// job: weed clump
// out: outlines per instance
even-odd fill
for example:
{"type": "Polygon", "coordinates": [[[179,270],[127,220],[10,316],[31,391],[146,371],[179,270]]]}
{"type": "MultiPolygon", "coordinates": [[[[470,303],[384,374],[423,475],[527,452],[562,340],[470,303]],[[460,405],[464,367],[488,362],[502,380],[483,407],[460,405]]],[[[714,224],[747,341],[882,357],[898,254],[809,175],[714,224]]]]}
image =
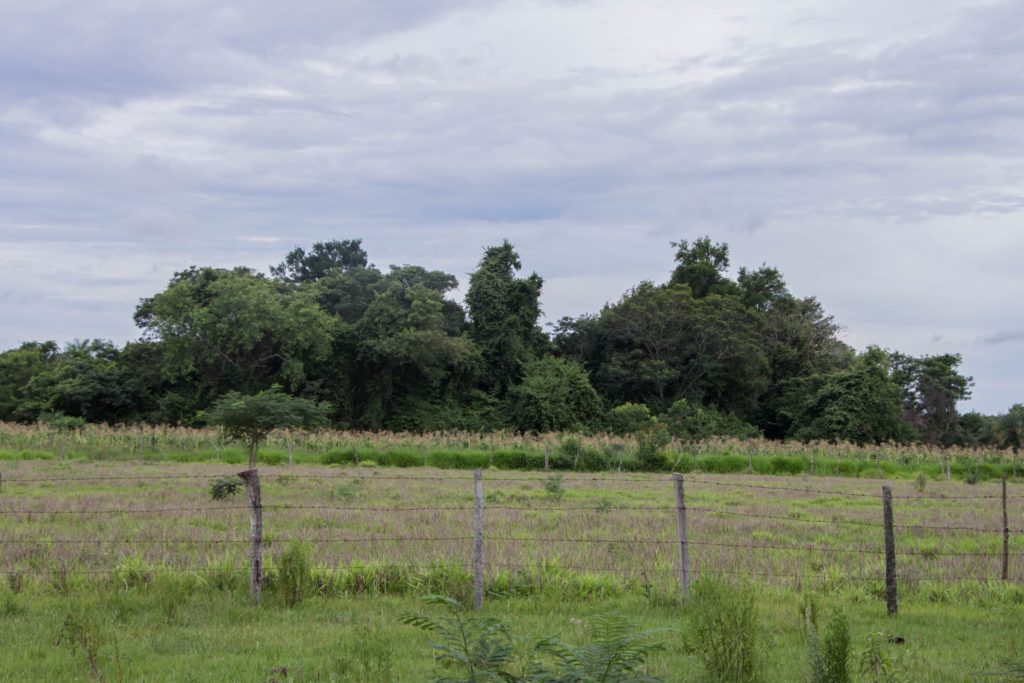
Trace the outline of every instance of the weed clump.
{"type": "Polygon", "coordinates": [[[278,577],[283,597],[287,606],[292,607],[301,602],[312,586],[313,582],[310,558],[311,553],[308,545],[298,542],[292,542],[281,556],[278,577]]]}
{"type": "Polygon", "coordinates": [[[565,491],[564,486],[564,477],[560,474],[556,474],[544,480],[544,488],[548,496],[556,500],[560,500],[564,495],[565,491]]]}
{"type": "Polygon", "coordinates": [[[757,680],[760,672],[759,639],[760,631],[754,591],[749,585],[734,586],[714,577],[702,577],[692,585],[693,632],[690,647],[702,660],[710,679],[718,683],[747,683],[757,680]]]}
{"type": "Polygon", "coordinates": [[[849,667],[851,648],[851,639],[848,623],[845,615],[839,612],[834,614],[825,628],[824,635],[819,634],[816,606],[812,600],[804,605],[804,616],[810,667],[809,683],[851,683],[849,667]]]}

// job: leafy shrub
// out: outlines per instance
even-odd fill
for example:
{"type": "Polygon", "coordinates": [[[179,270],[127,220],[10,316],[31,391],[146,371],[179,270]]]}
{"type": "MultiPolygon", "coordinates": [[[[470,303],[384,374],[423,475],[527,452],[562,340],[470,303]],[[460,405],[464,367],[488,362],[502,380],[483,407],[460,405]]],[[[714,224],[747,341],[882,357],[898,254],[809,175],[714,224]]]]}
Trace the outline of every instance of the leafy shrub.
{"type": "Polygon", "coordinates": [[[221,500],[237,494],[242,486],[242,481],[236,476],[225,476],[217,479],[210,483],[209,492],[213,500],[221,500]]]}
{"type": "Polygon", "coordinates": [[[294,607],[302,600],[312,585],[312,576],[310,558],[311,552],[307,545],[297,541],[293,541],[281,556],[279,564],[278,578],[283,597],[287,606],[294,607]]]}
{"type": "Polygon", "coordinates": [[[703,662],[710,679],[718,683],[746,683],[756,680],[760,672],[760,663],[758,650],[759,629],[754,590],[748,586],[735,587],[714,577],[702,577],[692,585],[693,633],[693,641],[690,645],[703,662]]]}

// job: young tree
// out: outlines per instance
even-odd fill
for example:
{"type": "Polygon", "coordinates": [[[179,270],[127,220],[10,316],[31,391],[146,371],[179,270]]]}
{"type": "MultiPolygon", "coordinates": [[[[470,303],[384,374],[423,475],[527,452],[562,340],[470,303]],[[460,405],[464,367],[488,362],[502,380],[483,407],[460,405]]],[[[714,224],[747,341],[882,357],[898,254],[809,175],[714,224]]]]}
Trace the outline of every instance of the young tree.
{"type": "Polygon", "coordinates": [[[327,407],[299,397],[291,396],[282,392],[279,387],[275,386],[268,390],[251,395],[243,395],[233,391],[218,399],[206,413],[207,420],[212,424],[220,427],[225,438],[230,441],[241,441],[248,449],[249,469],[255,469],[259,446],[272,431],[283,428],[310,428],[320,426],[326,422],[327,407]]]}

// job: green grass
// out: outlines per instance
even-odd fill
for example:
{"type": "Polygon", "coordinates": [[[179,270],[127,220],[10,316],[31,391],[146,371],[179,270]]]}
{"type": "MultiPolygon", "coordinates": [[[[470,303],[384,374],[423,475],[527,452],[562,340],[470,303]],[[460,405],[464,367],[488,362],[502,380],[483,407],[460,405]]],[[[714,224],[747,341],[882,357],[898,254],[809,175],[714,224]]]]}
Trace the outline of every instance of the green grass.
{"type": "MultiPolygon", "coordinates": [[[[433,668],[429,635],[398,622],[402,613],[426,610],[416,596],[356,596],[314,597],[288,609],[279,595],[271,593],[262,607],[251,606],[242,592],[199,590],[167,593],[157,584],[140,589],[84,588],[63,596],[44,589],[0,596],[0,681],[95,681],[83,649],[54,645],[67,614],[84,613],[94,622],[98,636],[98,665],[104,680],[215,681],[358,681],[353,669],[358,653],[385,644],[393,681],[424,681],[433,668]]],[[[1004,656],[1020,656],[1024,645],[1024,619],[1019,605],[967,606],[908,601],[898,618],[887,618],[881,602],[846,602],[824,599],[823,609],[844,609],[850,619],[854,650],[863,646],[868,634],[883,631],[906,640],[889,648],[906,681],[954,683],[990,679],[980,676],[1004,656]]],[[[693,630],[691,608],[631,595],[567,601],[553,591],[524,598],[490,598],[484,613],[508,621],[518,635],[555,635],[574,642],[581,640],[588,621],[603,613],[626,615],[640,628],[666,628],[664,652],[653,655],[652,671],[672,681],[697,683],[705,679],[699,660],[687,644],[693,630]]],[[[761,622],[762,681],[800,682],[806,672],[807,660],[799,611],[802,597],[789,590],[761,590],[756,603],[761,622]]]]}

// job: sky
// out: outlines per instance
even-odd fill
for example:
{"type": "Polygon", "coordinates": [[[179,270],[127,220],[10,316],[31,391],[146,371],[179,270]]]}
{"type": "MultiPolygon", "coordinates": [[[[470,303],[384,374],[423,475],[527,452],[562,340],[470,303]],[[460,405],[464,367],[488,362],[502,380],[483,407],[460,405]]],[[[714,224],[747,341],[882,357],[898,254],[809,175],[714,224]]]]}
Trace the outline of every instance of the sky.
{"type": "Polygon", "coordinates": [[[543,275],[546,320],[597,311],[641,280],[665,281],[673,267],[671,242],[705,236],[729,244],[733,267],[779,267],[795,295],[816,296],[843,327],[843,339],[860,350],[871,343],[917,355],[959,352],[976,386],[967,408],[995,414],[1024,398],[1024,1],[878,0],[707,2],[640,0],[386,0],[89,0],[0,0],[0,350],[27,340],[105,338],[120,343],[139,336],[130,317],[139,298],[161,291],[174,272],[193,265],[269,267],[297,245],[360,237],[376,265],[413,263],[452,272],[464,284],[486,247],[507,238],[518,247],[525,269],[543,275]]]}

